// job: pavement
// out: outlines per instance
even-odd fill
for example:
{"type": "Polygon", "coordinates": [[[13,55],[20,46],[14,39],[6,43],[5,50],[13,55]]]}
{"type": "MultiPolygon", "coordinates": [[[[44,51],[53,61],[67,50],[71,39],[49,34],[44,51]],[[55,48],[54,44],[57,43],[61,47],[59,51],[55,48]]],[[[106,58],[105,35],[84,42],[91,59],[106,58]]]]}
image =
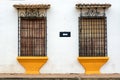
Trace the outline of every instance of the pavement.
{"type": "Polygon", "coordinates": [[[94,75],[96,74],[92,75],[80,74],[73,74],[75,73],[67,74],[41,74],[35,75],[29,74],[25,74],[11,73],[0,73],[0,78],[119,78],[119,80],[120,80],[120,74],[115,73],[113,74],[102,74],[96,75],[98,74],[94,75]]]}

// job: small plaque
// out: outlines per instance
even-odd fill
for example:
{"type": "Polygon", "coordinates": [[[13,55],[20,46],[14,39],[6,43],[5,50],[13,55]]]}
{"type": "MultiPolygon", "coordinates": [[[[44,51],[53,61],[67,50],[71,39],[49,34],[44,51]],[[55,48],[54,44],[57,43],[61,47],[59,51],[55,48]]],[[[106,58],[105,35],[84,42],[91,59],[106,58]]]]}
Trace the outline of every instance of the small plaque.
{"type": "Polygon", "coordinates": [[[60,32],[59,36],[62,37],[71,37],[71,32],[60,32]]]}

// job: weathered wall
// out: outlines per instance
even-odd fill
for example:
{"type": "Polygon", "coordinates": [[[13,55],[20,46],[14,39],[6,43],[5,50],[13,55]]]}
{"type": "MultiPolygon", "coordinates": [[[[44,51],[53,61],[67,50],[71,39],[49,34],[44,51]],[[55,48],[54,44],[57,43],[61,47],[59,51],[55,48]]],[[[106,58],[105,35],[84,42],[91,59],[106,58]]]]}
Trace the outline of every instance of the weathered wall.
{"type": "Polygon", "coordinates": [[[79,11],[75,8],[75,4],[80,3],[108,3],[112,4],[112,7],[108,10],[107,11],[107,16],[108,44],[108,55],[110,58],[110,60],[108,62],[101,70],[102,73],[120,73],[120,68],[119,59],[120,53],[119,55],[120,43],[120,22],[120,17],[119,19],[120,12],[119,7],[120,9],[119,0],[0,0],[0,73],[23,73],[24,71],[23,67],[18,63],[16,59],[18,52],[18,31],[17,10],[12,6],[15,4],[21,4],[19,3],[26,4],[51,4],[51,6],[49,10],[47,12],[47,42],[47,54],[49,59],[48,61],[41,70],[41,73],[82,73],[85,71],[84,70],[77,60],[78,54],[78,23],[79,11]],[[65,38],[63,38],[59,37],[59,32],[61,31],[70,31],[71,33],[71,37],[65,38]]]}

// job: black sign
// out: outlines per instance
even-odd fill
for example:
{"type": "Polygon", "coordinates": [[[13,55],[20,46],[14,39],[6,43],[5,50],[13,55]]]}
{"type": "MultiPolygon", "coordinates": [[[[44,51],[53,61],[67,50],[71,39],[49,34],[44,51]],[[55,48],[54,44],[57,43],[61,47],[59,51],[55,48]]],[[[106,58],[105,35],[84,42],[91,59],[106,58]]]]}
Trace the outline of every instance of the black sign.
{"type": "Polygon", "coordinates": [[[62,37],[71,37],[71,32],[60,32],[59,36],[62,37]]]}

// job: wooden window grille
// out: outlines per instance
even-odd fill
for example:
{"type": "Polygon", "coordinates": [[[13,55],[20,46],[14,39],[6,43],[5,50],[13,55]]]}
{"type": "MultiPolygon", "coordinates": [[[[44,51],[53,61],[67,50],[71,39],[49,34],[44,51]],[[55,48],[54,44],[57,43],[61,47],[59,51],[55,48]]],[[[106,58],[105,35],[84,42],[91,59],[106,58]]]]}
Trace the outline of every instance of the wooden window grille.
{"type": "Polygon", "coordinates": [[[28,18],[22,17],[24,18],[20,18],[20,26],[19,30],[20,34],[19,33],[20,43],[20,49],[19,47],[20,51],[20,56],[46,56],[46,17],[34,18],[28,18]]]}
{"type": "Polygon", "coordinates": [[[107,54],[107,34],[106,21],[106,17],[79,17],[79,56],[106,56],[107,54]]]}

